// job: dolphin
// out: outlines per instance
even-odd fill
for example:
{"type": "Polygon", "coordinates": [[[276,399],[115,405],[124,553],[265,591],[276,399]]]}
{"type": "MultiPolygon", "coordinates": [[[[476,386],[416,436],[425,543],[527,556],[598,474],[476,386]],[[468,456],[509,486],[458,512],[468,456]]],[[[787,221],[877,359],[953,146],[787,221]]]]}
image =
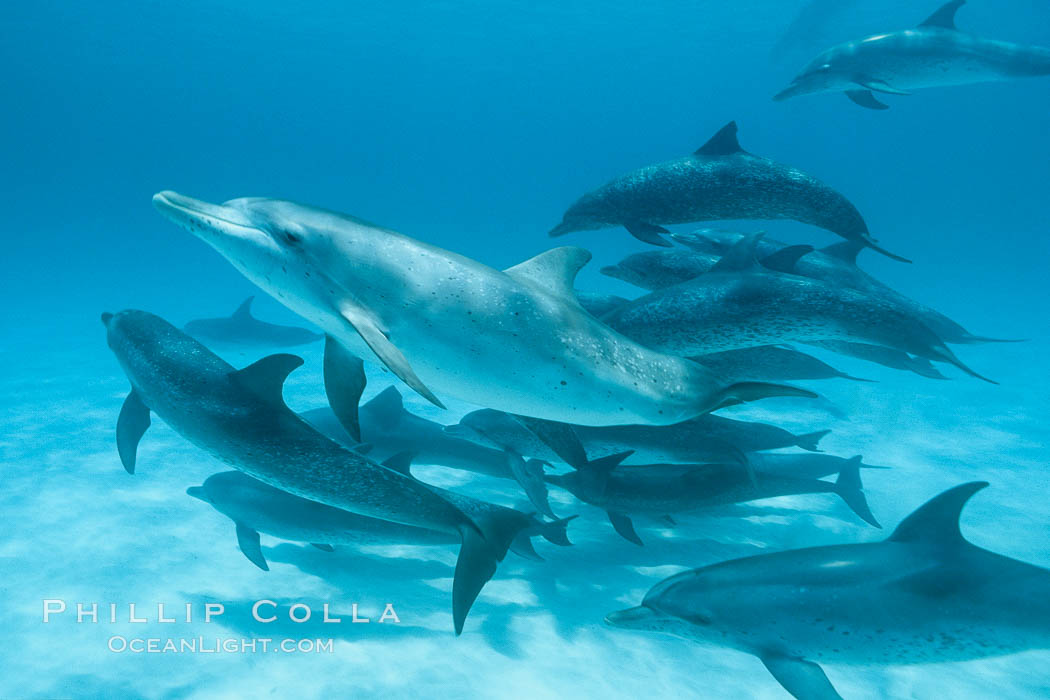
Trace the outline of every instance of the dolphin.
{"type": "Polygon", "coordinates": [[[738,464],[666,464],[626,466],[619,464],[627,454],[622,453],[593,461],[585,467],[563,474],[547,474],[546,480],[569,491],[580,500],[605,510],[614,529],[627,540],[642,545],[631,520],[632,515],[665,516],[707,508],[782,496],[818,493],[837,493],[863,521],[880,528],[869,509],[862,492],[858,460],[843,462],[837,482],[749,471],[738,464]]]}
{"type": "Polygon", "coordinates": [[[736,559],[680,573],[652,587],[640,606],[607,615],[606,622],[614,627],[661,632],[691,640],[733,648],[756,655],[785,690],[800,700],[842,700],[817,662],[870,665],[953,662],[1050,647],[1050,571],[988,551],[968,542],[959,531],[959,515],[967,500],[988,482],[971,482],[945,491],[908,516],[887,540],[875,543],[814,547],[736,559]]]}
{"type": "MultiPolygon", "coordinates": [[[[818,451],[818,441],[830,431],[826,430],[799,435],[768,424],[736,420],[714,415],[706,415],[672,426],[655,426],[633,425],[609,427],[573,426],[587,455],[593,458],[601,458],[624,452],[632,453],[624,462],[633,463],[678,462],[687,463],[710,462],[742,463],[750,459],[744,453],[798,446],[809,451],[818,451]]],[[[480,409],[464,416],[459,423],[445,428],[452,435],[552,463],[567,463],[546,444],[508,415],[491,409],[480,409]]]]}
{"type": "MultiPolygon", "coordinates": [[[[900,293],[866,273],[857,266],[857,256],[863,246],[850,242],[837,243],[815,251],[807,246],[792,246],[763,236],[756,244],[756,254],[764,266],[781,271],[821,280],[831,284],[879,296],[894,302],[923,322],[946,343],[967,344],[1013,341],[974,335],[952,319],[900,293]]],[[[708,262],[713,255],[723,255],[737,242],[745,238],[745,234],[721,233],[713,240],[707,232],[672,233],[674,239],[693,250],[699,258],[686,257],[674,263],[674,269],[681,272],[673,278],[665,271],[666,286],[686,280],[685,273],[697,271],[693,278],[709,270],[708,262]]],[[[662,261],[650,258],[646,266],[654,280],[658,274],[654,268],[662,261]]]]}
{"type": "MultiPolygon", "coordinates": [[[[455,437],[444,430],[445,426],[416,415],[405,409],[402,396],[395,386],[389,386],[360,407],[361,440],[370,447],[368,457],[382,460],[404,451],[412,452],[416,463],[442,466],[507,479],[513,478],[503,451],[455,437]]],[[[325,435],[350,447],[354,443],[329,406],[302,412],[301,417],[325,435]]]]}
{"type": "Polygon", "coordinates": [[[671,424],[734,403],[773,396],[816,396],[806,390],[751,382],[730,386],[705,368],[683,359],[654,352],[616,333],[585,311],[574,298],[573,279],[591,255],[581,248],[559,247],[501,272],[478,262],[345,215],[281,200],[245,197],[214,205],[169,191],[154,195],[154,206],[167,218],[198,236],[230,261],[244,276],[326,332],[325,380],[329,401],[352,435],[358,432],[356,416],[364,378],[357,357],[373,358],[433,404],[444,407],[433,390],[470,402],[529,417],[588,425],[671,424]]]}
{"type": "Polygon", "coordinates": [[[826,340],[857,342],[884,346],[930,359],[950,363],[972,376],[991,382],[965,365],[930,329],[904,309],[884,298],[836,286],[819,280],[778,272],[760,266],[754,254],[757,234],[736,244],[709,273],[690,281],[649,294],[607,314],[601,320],[619,332],[661,352],[677,354],[688,357],[751,346],[826,340]]]}
{"type": "MultiPolygon", "coordinates": [[[[460,542],[459,537],[444,531],[427,529],[359,515],[300,497],[270,486],[239,471],[230,471],[212,475],[200,486],[188,487],[187,494],[211,505],[235,523],[239,547],[246,558],[262,570],[270,570],[260,547],[260,532],[285,540],[309,543],[325,551],[333,551],[334,545],[454,545],[460,542]]],[[[557,545],[569,545],[564,529],[569,519],[550,523],[533,518],[533,525],[520,531],[509,547],[524,558],[539,559],[529,540],[530,536],[541,535],[557,545]]],[[[487,508],[499,508],[484,503],[487,508]]]]}
{"type": "Polygon", "coordinates": [[[456,635],[461,633],[467,612],[518,534],[532,524],[529,516],[514,510],[465,503],[418,481],[388,464],[384,466],[345,448],[316,431],[287,407],[282,396],[285,377],[304,363],[300,357],[284,354],[270,355],[238,371],[189,336],[162,319],[143,311],[129,310],[101,315],[109,344],[132,386],[117,420],[117,448],[126,471],[134,473],[138,443],[150,424],[154,412],[180,435],[227,464],[267,484],[296,496],[361,515],[457,536],[462,543],[453,583],[453,615],[456,635]]]}
{"type": "MultiPolygon", "coordinates": [[[[525,460],[518,454],[504,448],[496,449],[456,437],[444,431],[444,425],[420,417],[405,410],[402,396],[392,385],[360,407],[359,416],[361,438],[368,449],[367,455],[375,459],[384,459],[405,451],[411,452],[418,463],[443,466],[496,477],[516,480],[536,507],[544,514],[555,517],[548,502],[546,488],[536,477],[542,473],[542,466],[533,460],[525,460]]],[[[345,445],[350,445],[354,442],[330,407],[323,407],[305,412],[300,416],[325,435],[345,445]]],[[[519,428],[517,419],[512,419],[519,428]]]]}
{"type": "Polygon", "coordinates": [[[966,0],[953,0],[941,7],[916,28],[871,36],[838,45],[819,55],[795,78],[790,86],[773,97],[777,102],[797,95],[842,91],[856,104],[870,109],[883,110],[889,107],[874,97],[874,92],[908,96],[915,89],[1050,75],[1050,48],[1034,47],[987,39],[959,31],[955,24],[955,14],[966,0]]]}
{"type": "Polygon", "coordinates": [[[911,372],[927,378],[943,380],[949,379],[935,367],[928,359],[912,356],[905,352],[882,346],[834,340],[824,340],[822,341],[806,341],[808,345],[879,364],[892,368],[911,372]]]}
{"type": "Polygon", "coordinates": [[[723,376],[767,381],[774,378],[782,380],[808,380],[842,378],[858,381],[869,381],[842,372],[815,357],[788,347],[772,345],[764,345],[730,350],[698,356],[692,359],[723,376]]]}
{"type": "Polygon", "coordinates": [[[254,297],[248,297],[230,317],[192,320],[185,324],[184,329],[190,335],[204,341],[217,341],[222,343],[279,346],[292,346],[306,344],[321,340],[323,336],[303,328],[274,324],[258,320],[252,316],[251,307],[254,297]]]}
{"type": "Polygon", "coordinates": [[[743,151],[737,139],[737,124],[731,121],[693,154],[684,158],[648,166],[622,176],[584,195],[565,212],[562,222],[550,231],[550,236],[560,236],[575,231],[622,225],[635,237],[647,243],[668,247],[672,245],[659,235],[668,232],[663,225],[727,219],[791,219],[823,228],[849,240],[856,240],[894,259],[908,261],[879,247],[870,235],[866,224],[857,209],[841,194],[801,170],[743,151]]]}
{"type": "Polygon", "coordinates": [[[715,253],[703,253],[683,250],[679,248],[659,249],[630,254],[615,265],[605,266],[600,269],[601,274],[623,281],[646,290],[653,291],[672,286],[695,278],[709,271],[723,255],[715,253]]]}

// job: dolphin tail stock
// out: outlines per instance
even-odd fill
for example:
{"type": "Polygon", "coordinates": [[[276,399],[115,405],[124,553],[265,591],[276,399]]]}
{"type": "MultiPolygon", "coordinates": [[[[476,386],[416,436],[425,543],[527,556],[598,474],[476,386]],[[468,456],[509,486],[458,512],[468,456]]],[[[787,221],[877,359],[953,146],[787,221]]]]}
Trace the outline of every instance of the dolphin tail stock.
{"type": "Polygon", "coordinates": [[[791,397],[817,399],[819,395],[811,391],[794,386],[762,382],[745,381],[732,384],[725,388],[719,393],[715,406],[712,410],[768,398],[783,397],[791,397]]]}
{"type": "Polygon", "coordinates": [[[879,529],[882,527],[876,519],[871,511],[863,492],[863,487],[860,475],[861,459],[860,455],[850,458],[840,471],[839,476],[834,486],[835,493],[839,495],[855,514],[867,523],[879,529]]]}
{"type": "Polygon", "coordinates": [[[797,435],[795,439],[795,445],[805,450],[812,452],[822,452],[818,445],[821,439],[830,433],[830,429],[797,435]]]}
{"type": "Polygon", "coordinates": [[[461,635],[467,614],[483,587],[494,575],[498,565],[504,558],[511,545],[517,538],[519,533],[529,525],[529,517],[520,512],[510,509],[500,509],[472,515],[459,526],[462,542],[454,574],[452,595],[455,636],[461,635]]]}

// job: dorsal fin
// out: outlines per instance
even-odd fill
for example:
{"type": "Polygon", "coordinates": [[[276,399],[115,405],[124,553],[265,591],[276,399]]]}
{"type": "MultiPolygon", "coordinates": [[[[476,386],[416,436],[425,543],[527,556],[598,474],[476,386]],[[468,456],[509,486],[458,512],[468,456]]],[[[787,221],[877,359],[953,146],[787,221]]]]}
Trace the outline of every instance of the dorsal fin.
{"type": "Polygon", "coordinates": [[[230,318],[252,318],[251,309],[252,304],[255,297],[250,295],[234,312],[230,318]]]}
{"type": "Polygon", "coordinates": [[[734,120],[721,129],[706,143],[694,152],[694,155],[713,156],[729,155],[744,152],[739,143],[737,137],[737,126],[734,120]]]}
{"type": "Polygon", "coordinates": [[[888,540],[894,542],[927,543],[948,546],[957,545],[965,541],[959,529],[959,520],[962,508],[975,493],[988,486],[988,482],[978,481],[963,484],[948,490],[933,498],[902,521],[888,540]]]}
{"type": "Polygon", "coordinates": [[[814,250],[812,246],[808,245],[796,245],[792,246],[788,246],[762,259],[759,263],[764,267],[776,271],[784,272],[790,274],[795,274],[795,267],[799,259],[814,250]]]}
{"type": "Polygon", "coordinates": [[[528,283],[539,286],[548,292],[557,296],[575,301],[574,282],[579,270],[591,260],[591,253],[583,248],[568,246],[551,249],[503,271],[519,282],[528,283]]]}
{"type": "Polygon", "coordinates": [[[363,405],[361,410],[368,411],[370,419],[380,426],[388,428],[396,422],[405,411],[402,396],[395,386],[391,385],[363,405]]]}
{"type": "Polygon", "coordinates": [[[407,476],[412,476],[410,470],[412,461],[416,456],[414,452],[408,451],[404,451],[393,455],[382,462],[383,466],[398,472],[407,476]]]}
{"type": "Polygon", "coordinates": [[[966,0],[952,0],[941,7],[923,22],[918,26],[923,27],[937,27],[956,30],[954,19],[959,8],[964,5],[966,0]]]}
{"type": "Polygon", "coordinates": [[[267,356],[240,370],[236,370],[230,374],[244,388],[250,391],[263,401],[284,406],[283,395],[283,385],[288,375],[304,363],[303,359],[295,355],[281,353],[267,356]]]}
{"type": "Polygon", "coordinates": [[[757,244],[765,234],[761,233],[754,233],[747,235],[732,245],[720,259],[710,268],[709,272],[728,272],[752,270],[759,266],[756,253],[757,244]]]}
{"type": "Polygon", "coordinates": [[[866,244],[862,241],[847,240],[827,246],[819,250],[825,254],[855,265],[859,252],[865,248],[866,244]]]}
{"type": "Polygon", "coordinates": [[[571,465],[579,471],[589,470],[589,471],[600,474],[607,474],[612,471],[626,459],[634,454],[635,450],[629,450],[588,461],[580,466],[571,465]]]}

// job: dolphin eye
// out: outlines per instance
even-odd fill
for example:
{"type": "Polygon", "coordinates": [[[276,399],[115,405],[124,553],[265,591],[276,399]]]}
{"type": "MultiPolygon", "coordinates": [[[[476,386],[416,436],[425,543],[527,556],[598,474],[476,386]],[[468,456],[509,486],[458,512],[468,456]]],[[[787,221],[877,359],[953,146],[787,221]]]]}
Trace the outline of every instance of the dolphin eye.
{"type": "Polygon", "coordinates": [[[299,245],[302,241],[302,237],[298,234],[287,231],[283,231],[282,235],[287,243],[291,245],[299,245]]]}

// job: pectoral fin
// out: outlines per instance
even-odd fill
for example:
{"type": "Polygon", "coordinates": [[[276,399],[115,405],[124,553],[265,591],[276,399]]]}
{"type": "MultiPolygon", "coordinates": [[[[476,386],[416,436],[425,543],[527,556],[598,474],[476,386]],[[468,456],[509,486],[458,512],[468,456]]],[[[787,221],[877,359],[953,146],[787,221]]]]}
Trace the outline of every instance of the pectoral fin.
{"type": "Polygon", "coordinates": [[[408,361],[401,352],[367,314],[353,304],[345,303],[339,307],[340,314],[358,333],[383,364],[410,387],[439,408],[445,408],[441,401],[425,386],[412,369],[408,361]]]}
{"type": "Polygon", "coordinates": [[[329,552],[334,552],[335,548],[332,545],[323,543],[311,543],[313,547],[314,547],[322,551],[329,552]]]}
{"type": "Polygon", "coordinates": [[[583,445],[573,427],[569,424],[516,415],[513,417],[537,437],[568,465],[576,469],[589,462],[583,445]]]}
{"type": "Polygon", "coordinates": [[[251,562],[264,571],[269,571],[268,565],[261,551],[260,540],[260,536],[257,531],[239,522],[236,525],[236,532],[239,546],[242,552],[251,562]]]}
{"type": "Polygon", "coordinates": [[[355,442],[361,442],[361,435],[358,410],[361,396],[366,385],[366,379],[362,360],[351,353],[331,336],[325,335],[325,342],[323,368],[324,387],[331,407],[336,417],[355,442]]]}
{"type": "Polygon", "coordinates": [[[670,232],[668,230],[660,226],[639,221],[623,222],[623,225],[629,233],[640,241],[654,245],[664,247],[670,247],[673,245],[659,234],[670,232]]]}
{"type": "Polygon", "coordinates": [[[629,541],[639,546],[644,546],[644,544],[636,532],[630,518],[624,514],[608,511],[608,517],[616,532],[629,541]]]}
{"type": "Polygon", "coordinates": [[[547,488],[543,476],[543,462],[539,460],[530,460],[526,462],[521,456],[509,451],[505,453],[508,466],[515,479],[525,492],[533,506],[541,513],[552,518],[556,518],[549,505],[547,488]]]}
{"type": "Polygon", "coordinates": [[[858,105],[869,109],[878,110],[886,110],[890,107],[876,99],[870,90],[848,90],[844,93],[851,101],[858,105]]]}
{"type": "Polygon", "coordinates": [[[116,432],[118,453],[122,464],[129,474],[134,474],[137,454],[137,446],[142,436],[151,424],[149,408],[145,406],[136,390],[132,389],[124,401],[118,418],[116,432]]]}
{"type": "Polygon", "coordinates": [[[787,692],[799,700],[843,700],[831,683],[820,666],[812,662],[801,659],[777,655],[765,655],[760,658],[768,670],[787,692]]]}

